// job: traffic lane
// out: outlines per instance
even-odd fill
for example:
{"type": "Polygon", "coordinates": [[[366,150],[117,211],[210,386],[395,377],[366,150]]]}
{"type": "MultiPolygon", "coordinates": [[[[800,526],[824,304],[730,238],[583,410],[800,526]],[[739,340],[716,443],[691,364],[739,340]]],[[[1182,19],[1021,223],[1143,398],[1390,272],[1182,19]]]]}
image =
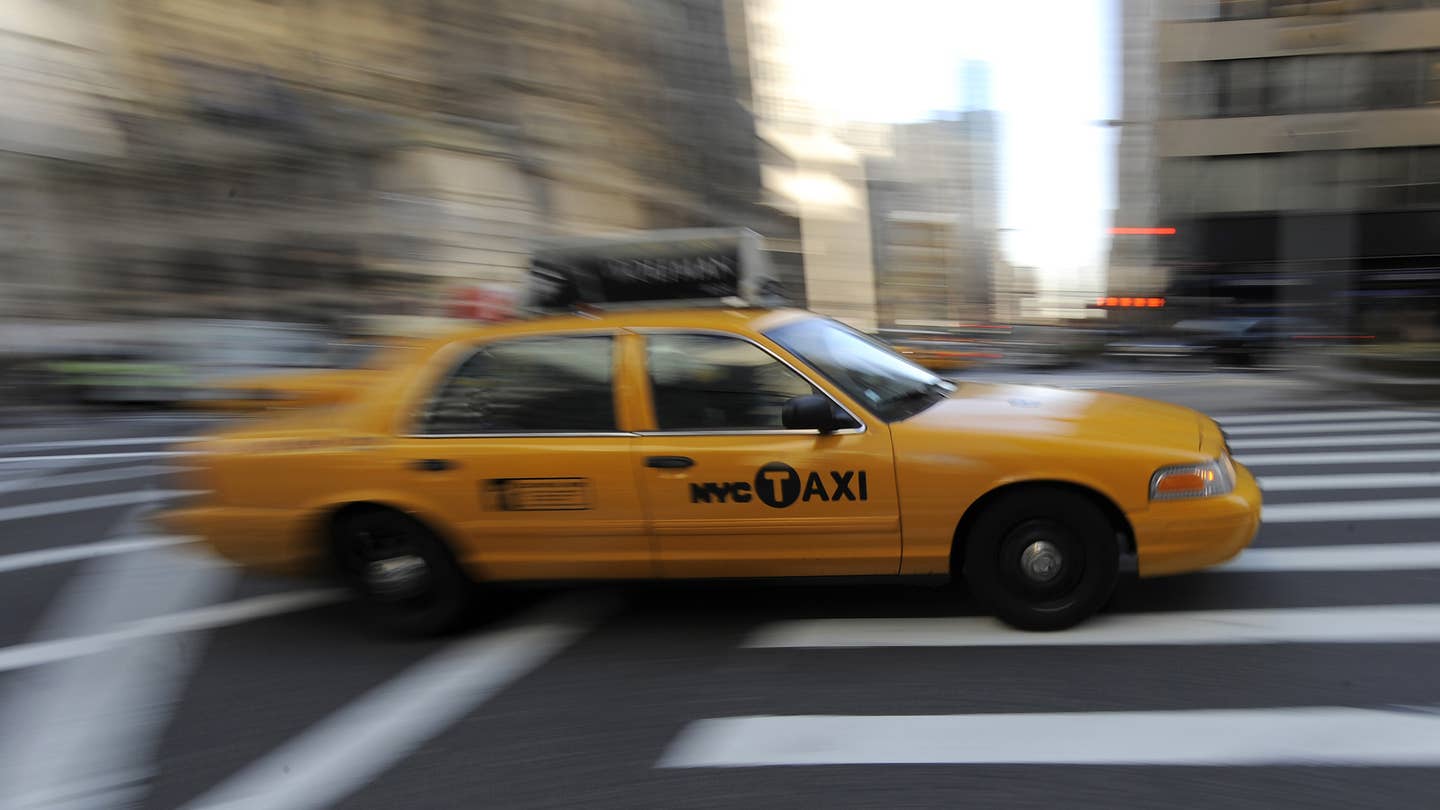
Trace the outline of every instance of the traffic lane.
{"type": "Polygon", "coordinates": [[[739,588],[738,600],[753,606],[738,611],[717,592],[675,600],[627,591],[632,609],[454,726],[340,805],[348,808],[443,807],[478,797],[505,807],[936,806],[944,796],[963,797],[967,807],[981,797],[1011,806],[1054,807],[1080,795],[1079,806],[1213,806],[1238,788],[1257,807],[1343,797],[1335,806],[1353,806],[1379,794],[1418,798],[1438,785],[1434,771],[1340,770],[1344,778],[1322,777],[1324,790],[1283,788],[1308,769],[889,766],[696,770],[656,769],[656,763],[683,728],[697,719],[755,714],[940,712],[1157,707],[1296,705],[1307,700],[1335,706],[1434,702],[1430,674],[1440,660],[1435,649],[1382,644],[1362,655],[1339,645],[1298,645],[1292,648],[1204,647],[1181,649],[754,650],[737,647],[762,620],[809,613],[817,607],[816,595],[791,592],[788,610],[777,593],[757,617],[750,588],[739,588]]]}
{"type": "Polygon", "coordinates": [[[402,640],[369,629],[360,605],[350,602],[276,618],[222,628],[211,633],[206,655],[192,677],[169,724],[157,760],[158,773],[145,806],[160,808],[176,807],[208,793],[225,780],[420,663],[469,638],[476,638],[558,594],[554,589],[515,588],[491,594],[467,634],[436,639],[402,640]]]}
{"type": "Polygon", "coordinates": [[[77,570],[77,564],[42,567],[0,574],[0,608],[0,648],[34,640],[34,633],[55,604],[57,594],[77,570]]]}

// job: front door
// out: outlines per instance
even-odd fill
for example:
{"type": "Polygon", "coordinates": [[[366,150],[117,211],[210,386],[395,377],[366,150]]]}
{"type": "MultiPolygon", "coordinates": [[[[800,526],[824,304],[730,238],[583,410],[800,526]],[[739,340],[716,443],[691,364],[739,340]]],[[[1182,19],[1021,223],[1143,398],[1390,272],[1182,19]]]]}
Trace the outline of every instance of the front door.
{"type": "Polygon", "coordinates": [[[412,481],[463,529],[458,553],[482,578],[527,579],[654,576],[652,549],[637,480],[630,463],[635,436],[617,430],[615,389],[615,336],[599,334],[504,338],[472,348],[430,397],[416,435],[405,439],[405,452],[413,458],[412,481]]]}
{"type": "Polygon", "coordinates": [[[662,577],[809,576],[897,573],[901,553],[898,507],[888,426],[873,419],[859,428],[830,434],[784,429],[781,418],[783,404],[794,397],[825,392],[772,353],[745,338],[727,334],[655,331],[646,333],[645,366],[650,385],[654,424],[638,438],[634,462],[640,469],[662,577]]]}

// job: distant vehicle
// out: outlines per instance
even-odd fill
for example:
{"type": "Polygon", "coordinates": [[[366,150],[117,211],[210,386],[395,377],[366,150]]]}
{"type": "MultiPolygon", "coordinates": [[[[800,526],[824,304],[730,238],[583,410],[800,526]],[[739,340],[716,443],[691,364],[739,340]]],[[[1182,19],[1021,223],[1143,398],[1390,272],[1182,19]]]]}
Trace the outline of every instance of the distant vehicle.
{"type": "Polygon", "coordinates": [[[915,363],[931,371],[944,372],[963,370],[983,361],[1001,358],[1003,355],[981,339],[971,335],[942,331],[881,329],[878,336],[898,353],[915,363]]]}
{"type": "Polygon", "coordinates": [[[306,325],[234,320],[169,320],[111,327],[116,335],[108,345],[78,348],[65,357],[51,360],[46,368],[57,385],[71,392],[74,399],[89,404],[167,406],[221,398],[234,393],[220,384],[228,378],[283,369],[323,369],[330,361],[333,339],[323,331],[306,325]]]}
{"type": "Polygon", "coordinates": [[[207,387],[209,397],[190,401],[189,405],[206,410],[244,412],[286,408],[311,407],[342,404],[354,398],[379,377],[378,373],[402,363],[420,344],[409,341],[393,341],[382,343],[357,341],[339,344],[324,370],[294,370],[220,380],[207,387]]]}
{"type": "Polygon", "coordinates": [[[1108,356],[1129,360],[1171,360],[1205,362],[1228,366],[1257,367],[1275,361],[1279,352],[1299,338],[1326,339],[1323,327],[1308,319],[1276,316],[1220,316],[1212,318],[1180,321],[1163,334],[1133,335],[1111,341],[1106,348],[1108,356]]]}
{"type": "Polygon", "coordinates": [[[1224,365],[1250,367],[1262,365],[1275,359],[1278,352],[1288,345],[1299,335],[1318,335],[1323,331],[1319,325],[1307,319],[1281,316],[1229,316],[1210,319],[1181,321],[1175,325],[1174,332],[1186,337],[1215,362],[1224,365]]]}

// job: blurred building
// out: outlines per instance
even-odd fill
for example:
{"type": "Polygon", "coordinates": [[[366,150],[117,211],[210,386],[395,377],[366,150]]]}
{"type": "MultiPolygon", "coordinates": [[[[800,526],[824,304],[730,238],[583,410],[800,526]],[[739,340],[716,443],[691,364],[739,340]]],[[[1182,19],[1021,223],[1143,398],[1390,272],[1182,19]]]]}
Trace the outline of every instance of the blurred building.
{"type": "Polygon", "coordinates": [[[790,247],[778,261],[798,285],[797,221],[762,202],[759,142],[751,113],[743,5],[735,0],[513,0],[432,2],[267,0],[197,3],[184,0],[14,0],[1,8],[2,75],[15,100],[0,112],[0,170],[6,314],[95,317],[177,313],[310,320],[381,311],[434,312],[456,284],[517,284],[533,237],[675,227],[748,226],[790,247]]]}
{"type": "Polygon", "coordinates": [[[1106,281],[1107,296],[1162,296],[1169,280],[1164,265],[1156,261],[1156,241],[1165,238],[1152,232],[1166,226],[1158,220],[1154,141],[1160,88],[1157,81],[1158,63],[1155,50],[1159,0],[1119,0],[1113,6],[1120,15],[1120,49],[1118,53],[1121,81],[1121,118],[1111,124],[1118,129],[1116,169],[1116,209],[1114,213],[1106,281]]]}
{"type": "MultiPolygon", "coordinates": [[[[1436,305],[1440,282],[1440,76],[1440,8],[1423,0],[1263,0],[1192,2],[1161,2],[1152,30],[1160,102],[1153,143],[1157,172],[1157,223],[1177,227],[1177,234],[1158,243],[1157,261],[1171,268],[1169,300],[1192,310],[1307,315],[1341,328],[1394,337],[1440,336],[1436,305]]],[[[1124,4],[1125,25],[1151,25],[1128,2],[1124,4]]],[[[1144,160],[1142,150],[1125,151],[1123,134],[1121,160],[1144,160]]],[[[1144,81],[1146,70],[1126,71],[1127,82],[1144,81]]]]}
{"type": "MultiPolygon", "coordinates": [[[[799,218],[806,307],[870,332],[876,328],[876,287],[863,156],[840,135],[847,126],[811,103],[797,79],[794,49],[788,35],[790,29],[784,0],[745,0],[753,108],[766,144],[772,147],[764,166],[764,188],[777,207],[799,218]]],[[[849,125],[872,141],[883,137],[884,125],[849,125]]]]}
{"type": "Polygon", "coordinates": [[[872,235],[879,288],[879,314],[882,327],[949,323],[990,319],[994,313],[993,275],[998,253],[998,136],[995,112],[975,109],[942,119],[894,126],[889,156],[868,159],[872,235]]]}
{"type": "Polygon", "coordinates": [[[1036,267],[1013,264],[1001,258],[997,262],[994,278],[995,318],[1003,323],[1017,324],[1040,319],[1041,311],[1039,274],[1036,267]]]}

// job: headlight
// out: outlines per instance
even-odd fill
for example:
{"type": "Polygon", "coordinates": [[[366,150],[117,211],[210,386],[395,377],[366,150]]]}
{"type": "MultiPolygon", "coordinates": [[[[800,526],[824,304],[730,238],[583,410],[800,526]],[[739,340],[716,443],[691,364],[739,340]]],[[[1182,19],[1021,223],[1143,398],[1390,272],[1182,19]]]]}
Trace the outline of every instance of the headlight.
{"type": "Polygon", "coordinates": [[[1164,467],[1155,472],[1150,481],[1150,497],[1152,501],[1207,497],[1229,494],[1235,488],[1235,469],[1227,455],[1210,461],[1199,464],[1164,467]]]}

